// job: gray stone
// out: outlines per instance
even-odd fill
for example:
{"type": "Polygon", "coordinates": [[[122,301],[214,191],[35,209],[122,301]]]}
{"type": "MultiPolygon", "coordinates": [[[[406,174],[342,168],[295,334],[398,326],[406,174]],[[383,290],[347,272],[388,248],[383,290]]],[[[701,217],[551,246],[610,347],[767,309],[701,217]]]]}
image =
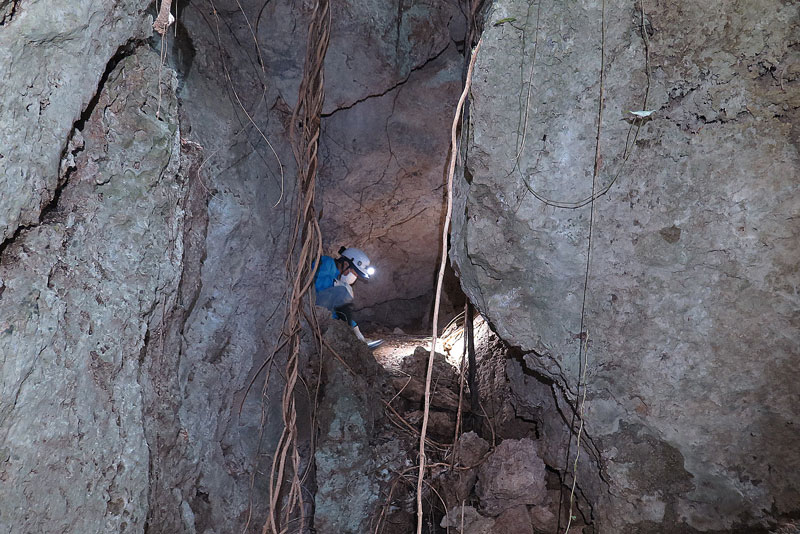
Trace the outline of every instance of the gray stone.
{"type": "Polygon", "coordinates": [[[775,1],[756,4],[745,2],[644,2],[650,61],[646,67],[638,4],[616,1],[602,3],[542,5],[500,0],[490,10],[473,84],[465,164],[457,190],[452,254],[465,290],[505,340],[529,352],[525,366],[556,384],[563,413],[569,413],[580,375],[579,346],[589,333],[585,461],[593,464],[578,480],[595,505],[600,532],[641,532],[662,529],[728,530],[737,525],[756,525],[798,512],[798,395],[798,265],[798,116],[797,63],[798,4],[775,1]],[[581,317],[590,208],[560,209],[540,199],[574,202],[591,196],[599,97],[601,19],[606,21],[604,97],[596,189],[604,193],[595,203],[591,266],[583,331],[581,317]],[[656,110],[648,121],[632,121],[629,110],[656,110]],[[659,464],[676,474],[665,478],[659,464]]]}
{"type": "Polygon", "coordinates": [[[500,534],[530,534],[534,532],[530,514],[527,507],[523,505],[513,507],[509,508],[502,512],[496,519],[493,528],[493,532],[500,534]]]}
{"type": "Polygon", "coordinates": [[[490,448],[489,443],[474,432],[470,431],[461,435],[455,445],[454,450],[455,457],[458,464],[465,467],[474,467],[478,465],[490,448]]]}
{"type": "Polygon", "coordinates": [[[188,531],[181,517],[184,501],[190,504],[197,532],[247,528],[260,532],[266,518],[266,495],[271,456],[282,429],[281,407],[283,355],[276,356],[271,366],[261,367],[269,359],[282,322],[286,247],[294,170],[279,89],[287,88],[286,98],[295,99],[304,50],[295,43],[304,42],[306,21],[290,2],[238,2],[232,1],[215,2],[220,28],[205,4],[178,2],[177,38],[170,30],[164,52],[179,74],[180,120],[185,152],[193,151],[192,160],[185,163],[185,174],[194,207],[192,220],[187,222],[187,238],[193,239],[193,249],[184,256],[182,287],[163,323],[152,323],[148,353],[153,392],[147,429],[148,441],[154,454],[149,527],[152,533],[174,534],[188,531]],[[246,18],[257,25],[265,71],[260,68],[246,18]],[[283,166],[283,182],[278,162],[257,129],[273,144],[283,166]],[[274,45],[285,49],[281,64],[273,63],[274,45]],[[181,487],[182,501],[170,492],[173,487],[181,487]],[[270,383],[264,388],[265,371],[272,368],[270,383]],[[258,128],[247,119],[248,112],[258,128]]]}
{"type": "Polygon", "coordinates": [[[82,134],[84,140],[55,208],[47,213],[41,224],[23,231],[2,251],[0,271],[3,280],[0,345],[2,384],[0,391],[0,441],[10,453],[0,468],[0,514],[3,533],[44,532],[143,532],[148,510],[147,496],[149,453],[143,430],[143,392],[139,381],[149,319],[158,314],[162,296],[175,290],[179,279],[183,244],[181,236],[183,183],[176,179],[179,163],[174,72],[162,69],[161,121],[155,115],[159,92],[158,55],[146,50],[122,60],[109,76],[82,134]]]}
{"type": "Polygon", "coordinates": [[[0,164],[0,188],[3,192],[3,201],[0,205],[0,243],[12,236],[19,227],[37,223],[42,208],[49,204],[59,183],[59,166],[74,124],[95,94],[108,62],[120,47],[132,40],[145,38],[151,33],[149,19],[144,14],[147,4],[134,0],[117,0],[103,3],[81,0],[65,3],[55,3],[43,0],[0,2],[0,96],[0,164]]]}
{"type": "Polygon", "coordinates": [[[480,509],[487,516],[498,516],[506,510],[522,505],[543,503],[546,497],[545,482],[545,467],[540,457],[535,443],[530,439],[515,440],[510,439],[502,441],[485,462],[479,467],[476,494],[480,500],[480,509]]]}

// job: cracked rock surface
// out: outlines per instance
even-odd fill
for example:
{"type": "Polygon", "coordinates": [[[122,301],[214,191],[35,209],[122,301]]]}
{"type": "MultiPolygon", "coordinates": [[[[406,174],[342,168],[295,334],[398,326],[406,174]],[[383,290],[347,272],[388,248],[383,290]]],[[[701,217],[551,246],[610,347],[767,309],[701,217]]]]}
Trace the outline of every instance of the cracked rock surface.
{"type": "Polygon", "coordinates": [[[139,380],[149,321],[160,315],[159,301],[176,288],[179,278],[183,244],[181,239],[183,184],[176,178],[179,165],[174,72],[162,71],[161,121],[155,118],[158,95],[158,54],[144,50],[120,61],[109,76],[84,127],[73,135],[74,165],[54,207],[46,213],[41,223],[19,233],[0,255],[0,351],[2,355],[0,401],[0,532],[142,532],[146,520],[149,452],[143,429],[143,392],[139,380]]]}
{"type": "MultiPolygon", "coordinates": [[[[560,391],[555,401],[567,415],[574,404],[580,366],[579,347],[588,332],[588,381],[585,466],[578,483],[594,506],[596,528],[601,532],[726,531],[763,525],[798,512],[798,355],[798,308],[800,212],[798,133],[800,100],[798,4],[782,2],[644,2],[644,16],[638,4],[616,1],[581,4],[543,4],[498,0],[490,11],[474,79],[466,161],[458,188],[452,255],[466,291],[506,340],[526,352],[524,368],[560,391]],[[590,197],[594,167],[598,166],[596,189],[606,193],[596,200],[584,333],[580,321],[591,208],[562,209],[552,201],[571,203],[590,197]],[[604,101],[597,160],[595,154],[600,83],[601,19],[606,23],[604,101]],[[648,120],[636,122],[629,110],[656,110],[648,120]]],[[[545,403],[520,386],[527,380],[520,371],[514,389],[518,401],[534,410],[545,403]]]]}
{"type": "Polygon", "coordinates": [[[150,35],[149,23],[144,14],[147,4],[133,0],[118,0],[102,3],[85,0],[57,4],[43,0],[0,2],[0,95],[0,166],[0,188],[3,192],[3,201],[0,205],[0,244],[13,235],[19,227],[37,223],[41,209],[50,202],[58,185],[58,171],[69,133],[94,95],[107,63],[120,47],[132,40],[145,38],[150,35]]]}

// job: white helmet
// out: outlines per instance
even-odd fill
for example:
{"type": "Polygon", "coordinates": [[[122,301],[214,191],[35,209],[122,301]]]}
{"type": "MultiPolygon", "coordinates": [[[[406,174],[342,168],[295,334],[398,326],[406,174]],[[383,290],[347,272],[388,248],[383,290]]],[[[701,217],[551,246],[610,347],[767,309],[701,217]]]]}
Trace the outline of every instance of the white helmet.
{"type": "Polygon", "coordinates": [[[342,247],[339,251],[340,256],[348,260],[351,264],[353,268],[359,276],[368,280],[375,271],[374,267],[370,267],[370,261],[367,255],[362,250],[355,248],[350,248],[342,247]]]}

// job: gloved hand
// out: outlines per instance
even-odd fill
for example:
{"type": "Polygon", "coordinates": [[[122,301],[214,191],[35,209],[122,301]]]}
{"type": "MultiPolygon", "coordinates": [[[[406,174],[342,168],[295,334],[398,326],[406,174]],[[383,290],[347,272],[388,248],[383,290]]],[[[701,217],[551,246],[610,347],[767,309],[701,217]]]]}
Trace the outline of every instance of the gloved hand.
{"type": "Polygon", "coordinates": [[[383,340],[367,341],[361,332],[358,326],[354,324],[353,330],[359,340],[367,344],[369,349],[373,349],[377,347],[383,343],[383,340]]]}

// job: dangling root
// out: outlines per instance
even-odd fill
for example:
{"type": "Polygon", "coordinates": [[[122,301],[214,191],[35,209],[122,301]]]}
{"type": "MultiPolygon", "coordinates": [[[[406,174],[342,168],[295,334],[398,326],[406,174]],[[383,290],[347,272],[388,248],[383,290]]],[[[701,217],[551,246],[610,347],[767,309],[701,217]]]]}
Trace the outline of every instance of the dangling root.
{"type": "Polygon", "coordinates": [[[261,532],[265,534],[285,534],[291,523],[298,520],[300,533],[305,529],[304,501],[302,493],[300,456],[298,446],[295,392],[299,377],[299,362],[302,329],[301,318],[306,316],[317,340],[317,347],[320,351],[323,344],[309,291],[313,281],[312,265],[316,265],[322,254],[322,238],[314,207],[318,144],[324,92],[323,64],[329,41],[330,29],[330,13],[328,0],[317,0],[311,15],[303,80],[300,86],[298,102],[292,117],[290,135],[298,172],[298,190],[295,208],[296,218],[289,244],[289,252],[286,266],[288,277],[293,283],[289,296],[286,319],[282,334],[288,342],[289,352],[286,365],[286,382],[282,401],[284,429],[277,445],[270,473],[269,502],[269,514],[261,532]],[[304,313],[304,299],[308,299],[310,313],[304,313]],[[287,492],[284,483],[287,478],[291,479],[287,492]]]}
{"type": "Polygon", "coordinates": [[[172,17],[170,12],[172,0],[163,0],[160,7],[158,15],[153,24],[153,27],[156,32],[163,36],[165,35],[168,27],[174,21],[174,17],[172,17]]]}
{"type": "Polygon", "coordinates": [[[428,362],[425,389],[425,400],[422,427],[420,432],[419,453],[420,461],[417,485],[417,534],[422,534],[423,520],[422,496],[426,458],[425,453],[425,447],[431,397],[431,387],[433,366],[438,332],[437,328],[439,307],[445,266],[447,259],[447,246],[450,221],[452,213],[452,185],[458,148],[456,135],[461,113],[471,85],[472,75],[481,43],[480,39],[472,53],[469,65],[464,88],[457,106],[451,130],[451,149],[449,165],[447,190],[448,194],[447,211],[443,231],[442,253],[437,285],[433,316],[433,330],[431,346],[428,362]]]}

